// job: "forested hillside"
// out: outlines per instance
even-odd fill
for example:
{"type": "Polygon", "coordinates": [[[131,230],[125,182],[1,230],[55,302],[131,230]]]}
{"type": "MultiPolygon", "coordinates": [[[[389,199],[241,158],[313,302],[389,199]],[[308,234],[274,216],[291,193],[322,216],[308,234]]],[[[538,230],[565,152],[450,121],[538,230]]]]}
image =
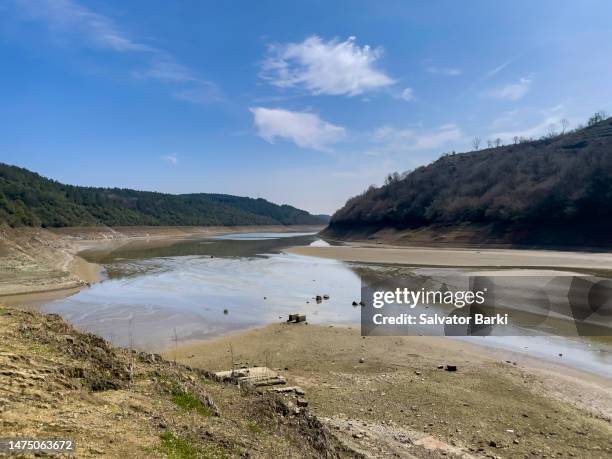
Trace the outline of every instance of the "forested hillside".
{"type": "MultiPolygon", "coordinates": [[[[381,228],[408,229],[422,228],[430,225],[489,224],[509,232],[517,228],[529,232],[531,228],[545,229],[551,234],[569,229],[577,235],[582,230],[604,229],[612,227],[612,118],[604,119],[597,116],[591,119],[588,126],[565,134],[551,134],[538,140],[516,139],[514,144],[465,153],[445,155],[436,161],[406,174],[391,174],[383,186],[370,188],[362,194],[351,199],[332,216],[328,233],[362,230],[371,232],[381,228]]],[[[606,232],[608,240],[612,242],[612,233],[606,232]]],[[[589,238],[586,233],[579,236],[589,238]]]]}
{"type": "Polygon", "coordinates": [[[13,226],[32,226],[55,227],[100,225],[117,226],[146,225],[170,225],[193,226],[322,224],[325,220],[289,205],[277,205],[265,200],[217,194],[195,194],[175,195],[126,189],[85,187],[65,185],[24,169],[0,163],[0,222],[13,226]]]}

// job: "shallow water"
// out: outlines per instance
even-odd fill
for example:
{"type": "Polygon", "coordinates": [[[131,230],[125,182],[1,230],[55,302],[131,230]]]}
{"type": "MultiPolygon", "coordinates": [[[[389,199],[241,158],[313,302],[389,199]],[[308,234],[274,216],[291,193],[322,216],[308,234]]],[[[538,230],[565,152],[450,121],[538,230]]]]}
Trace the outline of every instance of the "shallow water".
{"type": "Polygon", "coordinates": [[[45,311],[59,313],[80,328],[93,332],[124,346],[132,342],[135,346],[159,349],[169,345],[176,335],[179,340],[202,338],[283,320],[291,313],[304,313],[311,324],[358,324],[360,310],[351,306],[354,300],[359,301],[360,277],[341,262],[282,253],[280,249],[297,244],[312,243],[317,239],[311,234],[279,234],[277,239],[270,233],[232,235],[198,240],[181,241],[166,247],[156,247],[154,243],[123,247],[111,252],[86,254],[88,258],[104,264],[110,275],[109,279],[75,295],[46,305],[45,311]],[[329,295],[330,299],[317,304],[315,295],[329,295]]]}
{"type": "MultiPolygon", "coordinates": [[[[81,329],[98,334],[119,345],[156,350],[167,348],[175,339],[181,341],[208,337],[284,320],[291,313],[305,313],[309,323],[359,326],[361,308],[352,306],[352,301],[359,301],[361,292],[361,278],[392,276],[400,268],[349,264],[332,260],[283,253],[282,249],[290,246],[327,244],[310,233],[242,233],[199,239],[183,240],[161,245],[155,241],[128,244],[113,250],[89,251],[84,256],[105,266],[109,278],[73,296],[48,303],[42,308],[46,311],[58,313],[81,329]],[[317,303],[315,295],[329,295],[330,299],[317,303]]],[[[563,353],[563,363],[612,377],[612,354],[610,345],[604,342],[548,336],[496,336],[483,338],[461,338],[480,344],[505,348],[559,361],[558,353],[563,353]]],[[[435,275],[456,271],[437,268],[435,273],[416,267],[414,273],[435,275]]]]}

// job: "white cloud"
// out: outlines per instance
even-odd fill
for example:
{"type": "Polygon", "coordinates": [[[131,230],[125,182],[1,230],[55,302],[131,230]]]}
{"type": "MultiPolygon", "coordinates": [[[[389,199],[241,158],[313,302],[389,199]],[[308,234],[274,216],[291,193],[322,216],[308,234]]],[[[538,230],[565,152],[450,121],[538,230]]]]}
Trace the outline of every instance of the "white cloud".
{"type": "Polygon", "coordinates": [[[402,99],[406,101],[410,101],[414,100],[414,97],[413,90],[414,89],[406,87],[401,93],[399,97],[402,99]]]}
{"type": "Polygon", "coordinates": [[[328,151],[330,145],[342,139],[346,133],[343,127],[336,126],[323,120],[316,114],[301,112],[294,112],[282,109],[272,109],[260,107],[250,109],[254,116],[254,122],[259,136],[268,142],[273,143],[278,138],[292,141],[297,145],[303,148],[310,148],[323,151],[328,151]]]}
{"type": "Polygon", "coordinates": [[[462,74],[462,70],[457,68],[446,67],[428,66],[426,69],[427,72],[434,74],[442,75],[447,76],[457,76],[462,74]]]}
{"type": "Polygon", "coordinates": [[[174,154],[169,154],[171,155],[166,155],[161,157],[161,159],[165,161],[174,166],[175,165],[177,165],[179,161],[178,157],[174,154]]]}
{"type": "Polygon", "coordinates": [[[398,153],[408,151],[432,150],[451,146],[451,145],[463,140],[463,131],[456,125],[451,123],[443,125],[435,129],[422,131],[417,131],[410,129],[397,129],[386,126],[380,128],[375,131],[373,136],[373,140],[383,144],[384,150],[390,153],[398,153]]]}
{"type": "Polygon", "coordinates": [[[262,77],[277,87],[286,88],[303,88],[312,94],[343,95],[353,96],[392,85],[395,81],[382,71],[375,68],[375,64],[382,54],[382,48],[372,48],[367,45],[361,47],[355,44],[356,37],[350,37],[345,41],[331,40],[326,42],[317,36],[310,36],[300,43],[275,44],[269,46],[267,57],[263,63],[262,77]]]}
{"type": "Polygon", "coordinates": [[[525,96],[529,90],[532,80],[528,78],[520,78],[518,82],[505,85],[485,92],[484,95],[491,98],[509,100],[513,101],[518,100],[525,96]]]}

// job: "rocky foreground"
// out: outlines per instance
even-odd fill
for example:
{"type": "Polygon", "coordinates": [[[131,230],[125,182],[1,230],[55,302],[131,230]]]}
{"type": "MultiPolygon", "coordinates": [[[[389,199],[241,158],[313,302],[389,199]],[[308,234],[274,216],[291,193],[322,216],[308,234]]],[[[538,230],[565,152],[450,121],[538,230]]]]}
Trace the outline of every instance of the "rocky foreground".
{"type": "Polygon", "coordinates": [[[215,381],[209,373],[164,360],[156,355],[115,348],[97,336],[78,332],[56,315],[45,315],[2,307],[0,313],[0,431],[3,437],[66,438],[76,441],[77,457],[160,457],[183,458],[262,457],[336,457],[359,456],[341,444],[319,420],[304,409],[298,409],[291,398],[266,392],[262,394],[248,387],[215,381]]]}

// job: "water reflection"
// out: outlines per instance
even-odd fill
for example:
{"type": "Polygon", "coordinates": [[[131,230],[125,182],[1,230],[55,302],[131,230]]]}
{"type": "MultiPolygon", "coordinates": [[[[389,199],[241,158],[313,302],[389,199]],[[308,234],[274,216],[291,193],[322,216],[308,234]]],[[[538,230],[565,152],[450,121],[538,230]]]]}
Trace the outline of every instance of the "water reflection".
{"type": "Polygon", "coordinates": [[[180,340],[201,338],[282,320],[291,312],[305,313],[309,323],[358,324],[360,311],[352,306],[352,302],[359,299],[360,281],[359,276],[341,262],[281,253],[282,249],[294,245],[312,243],[316,238],[310,234],[282,238],[260,237],[218,238],[202,240],[179,241],[163,247],[141,242],[101,253],[90,252],[84,255],[90,260],[105,264],[109,273],[109,279],[73,296],[47,305],[45,310],[61,314],[78,327],[103,336],[120,345],[126,345],[132,340],[136,346],[160,349],[167,346],[176,332],[180,340]],[[329,299],[317,304],[316,295],[329,295],[329,299]]]}
{"type": "MultiPolygon", "coordinates": [[[[326,245],[314,234],[288,234],[257,233],[172,241],[139,241],[100,251],[90,251],[84,254],[89,260],[104,264],[109,279],[71,297],[49,303],[43,308],[49,312],[59,313],[80,328],[101,335],[119,345],[127,345],[132,341],[137,347],[160,350],[172,343],[175,332],[180,340],[202,338],[283,320],[289,313],[305,313],[310,324],[351,324],[359,327],[361,308],[351,304],[360,299],[362,277],[367,283],[400,276],[415,276],[425,279],[459,273],[465,270],[453,268],[417,268],[343,263],[338,261],[282,253],[283,248],[298,245],[326,245]],[[315,295],[329,295],[329,300],[315,301],[315,295]]],[[[545,337],[503,337],[467,338],[474,342],[552,358],[563,352],[565,362],[603,374],[612,375],[612,354],[608,343],[545,337]]]]}

